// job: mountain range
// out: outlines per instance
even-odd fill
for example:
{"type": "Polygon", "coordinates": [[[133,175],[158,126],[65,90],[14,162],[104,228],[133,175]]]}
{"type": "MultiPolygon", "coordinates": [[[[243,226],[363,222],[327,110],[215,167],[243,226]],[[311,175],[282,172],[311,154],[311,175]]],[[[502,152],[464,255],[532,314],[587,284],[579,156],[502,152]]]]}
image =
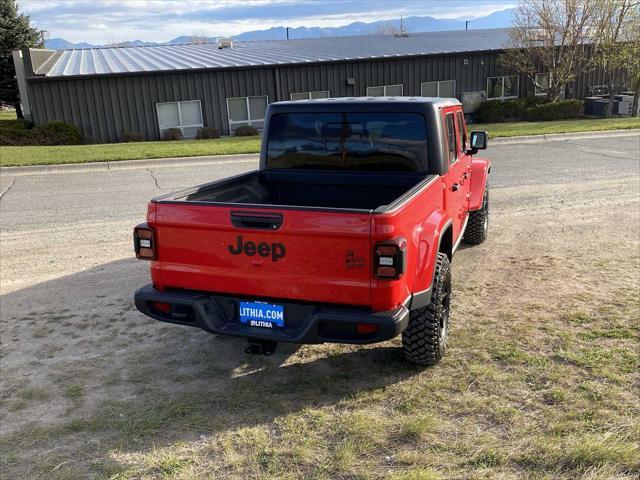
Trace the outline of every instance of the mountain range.
{"type": "MultiPolygon", "coordinates": [[[[342,36],[363,35],[387,31],[392,28],[400,30],[400,19],[369,22],[356,22],[338,27],[303,27],[289,28],[289,39],[316,38],[334,36],[342,36]]],[[[403,19],[404,29],[410,33],[456,30],[465,29],[465,20],[438,19],[428,16],[411,16],[403,19]]],[[[475,29],[498,28],[508,27],[511,23],[513,9],[505,9],[476,19],[469,22],[469,28],[475,29]]],[[[236,41],[282,40],[287,38],[287,27],[279,26],[268,29],[244,32],[233,37],[236,41]]],[[[46,47],[53,50],[89,48],[101,46],[84,42],[74,43],[61,38],[53,38],[46,41],[46,47]]],[[[164,44],[184,44],[194,42],[194,36],[178,36],[164,44]]],[[[118,46],[144,46],[161,44],[159,42],[147,42],[139,40],[121,42],[118,46]]],[[[214,44],[220,37],[209,37],[207,41],[214,44]]]]}

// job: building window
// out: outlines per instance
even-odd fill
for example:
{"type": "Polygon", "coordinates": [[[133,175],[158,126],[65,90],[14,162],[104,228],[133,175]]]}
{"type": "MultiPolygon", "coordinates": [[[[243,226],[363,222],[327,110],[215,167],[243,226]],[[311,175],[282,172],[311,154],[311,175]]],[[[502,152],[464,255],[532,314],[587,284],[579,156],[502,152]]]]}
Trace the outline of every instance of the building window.
{"type": "Polygon", "coordinates": [[[366,96],[403,96],[403,84],[399,84],[395,85],[366,87],[366,96]]]}
{"type": "Polygon", "coordinates": [[[547,96],[546,90],[548,90],[548,73],[536,73],[534,79],[534,92],[536,96],[547,96]]]}
{"type": "Polygon", "coordinates": [[[311,92],[290,93],[290,97],[291,101],[311,99],[330,98],[330,91],[313,91],[311,92]]]}
{"type": "Polygon", "coordinates": [[[487,98],[490,99],[502,99],[500,100],[515,98],[519,97],[519,78],[516,74],[515,76],[509,76],[489,77],[487,80],[487,98]]]}
{"type": "Polygon", "coordinates": [[[185,138],[194,138],[199,128],[203,127],[202,111],[200,99],[191,101],[165,102],[156,104],[160,135],[162,136],[165,131],[170,128],[179,128],[185,138]]]}
{"type": "Polygon", "coordinates": [[[451,98],[455,97],[455,80],[445,80],[441,81],[423,82],[420,84],[421,90],[421,96],[428,97],[434,97],[451,98]]]}
{"type": "Polygon", "coordinates": [[[237,127],[251,125],[257,128],[262,128],[264,123],[268,102],[268,96],[253,96],[249,97],[243,97],[227,98],[227,108],[230,132],[234,132],[237,127]]]}

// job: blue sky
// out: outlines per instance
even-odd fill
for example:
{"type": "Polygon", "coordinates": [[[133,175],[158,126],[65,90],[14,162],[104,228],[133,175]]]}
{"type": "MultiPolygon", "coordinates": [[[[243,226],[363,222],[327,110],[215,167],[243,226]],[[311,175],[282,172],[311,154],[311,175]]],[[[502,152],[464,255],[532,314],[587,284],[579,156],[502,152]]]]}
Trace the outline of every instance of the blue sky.
{"type": "Polygon", "coordinates": [[[293,27],[304,26],[330,27],[343,25],[357,21],[366,22],[398,18],[402,12],[405,16],[428,15],[436,18],[459,19],[472,19],[514,6],[516,0],[323,0],[83,0],[19,0],[20,10],[32,16],[32,23],[40,29],[50,30],[51,38],[61,37],[73,42],[112,43],[128,40],[166,41],[181,35],[228,36],[251,30],[264,29],[281,25],[293,27]]]}

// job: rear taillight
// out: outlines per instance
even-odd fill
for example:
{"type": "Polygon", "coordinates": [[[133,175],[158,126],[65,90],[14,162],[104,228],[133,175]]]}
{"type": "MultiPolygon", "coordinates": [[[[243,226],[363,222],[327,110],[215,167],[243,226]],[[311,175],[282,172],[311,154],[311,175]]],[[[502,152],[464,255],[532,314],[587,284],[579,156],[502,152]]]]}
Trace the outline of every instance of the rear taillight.
{"type": "Polygon", "coordinates": [[[375,272],[376,277],[386,279],[398,279],[406,270],[406,253],[407,243],[404,238],[397,239],[378,243],[375,248],[374,260],[375,272]]]}
{"type": "Polygon", "coordinates": [[[134,242],[134,249],[138,259],[153,260],[156,258],[155,245],[155,236],[153,228],[144,223],[135,227],[133,236],[134,242]]]}

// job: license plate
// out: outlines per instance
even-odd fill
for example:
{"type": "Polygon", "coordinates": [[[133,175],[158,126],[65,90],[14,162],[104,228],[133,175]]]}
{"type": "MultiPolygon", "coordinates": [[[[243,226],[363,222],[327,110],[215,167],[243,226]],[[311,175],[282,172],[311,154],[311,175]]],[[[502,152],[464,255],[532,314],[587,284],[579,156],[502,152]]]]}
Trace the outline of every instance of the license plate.
{"type": "Polygon", "coordinates": [[[268,328],[284,328],[284,306],[280,305],[270,304],[262,302],[240,302],[239,311],[240,323],[255,327],[268,328]]]}

